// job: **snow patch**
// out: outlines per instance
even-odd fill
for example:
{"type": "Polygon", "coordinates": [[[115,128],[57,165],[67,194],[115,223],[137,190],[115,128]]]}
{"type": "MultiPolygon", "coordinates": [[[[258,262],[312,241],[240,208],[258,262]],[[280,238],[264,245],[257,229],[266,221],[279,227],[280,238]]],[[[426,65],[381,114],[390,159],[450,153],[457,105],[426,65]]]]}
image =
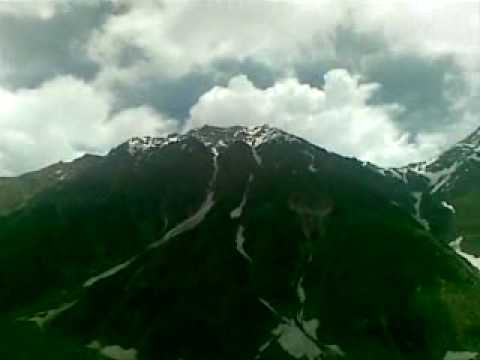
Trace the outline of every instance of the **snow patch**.
{"type": "Polygon", "coordinates": [[[115,360],[137,360],[137,350],[132,348],[128,349],[125,349],[117,345],[102,346],[100,342],[95,340],[88,344],[87,348],[98,351],[102,356],[115,360]]]}
{"type": "Polygon", "coordinates": [[[461,161],[456,161],[449,167],[441,170],[437,172],[424,172],[423,175],[427,177],[430,181],[431,191],[432,194],[437,192],[445,186],[449,184],[452,178],[456,171],[462,163],[461,161]]]}
{"type": "Polygon", "coordinates": [[[300,359],[317,360],[322,358],[324,354],[339,356],[344,357],[344,353],[338,345],[324,345],[319,343],[316,333],[320,322],[316,319],[306,321],[302,319],[293,320],[280,315],[278,311],[266,300],[259,298],[260,302],[268,308],[275,316],[281,320],[280,324],[272,331],[273,338],[272,338],[261,346],[258,353],[257,358],[276,340],[283,350],[296,359],[300,359]]]}
{"type": "Polygon", "coordinates": [[[271,345],[271,344],[275,342],[275,337],[271,337],[270,339],[265,342],[265,343],[261,345],[257,352],[255,359],[256,360],[260,359],[264,351],[265,352],[271,345]]]}
{"type": "Polygon", "coordinates": [[[96,283],[104,279],[108,278],[112,276],[131,265],[137,258],[137,256],[134,256],[126,261],[111,268],[102,273],[91,278],[86,281],[83,285],[83,287],[90,287],[96,283]]]}
{"type": "Polygon", "coordinates": [[[242,199],[238,207],[234,209],[230,212],[230,218],[232,219],[236,219],[240,218],[243,212],[244,206],[245,206],[247,202],[247,198],[251,182],[253,181],[253,175],[250,175],[248,181],[247,186],[243,194],[242,199]]]}
{"type": "Polygon", "coordinates": [[[476,360],[480,358],[479,353],[475,352],[461,351],[462,352],[454,351],[448,351],[445,355],[444,360],[476,360]]]}
{"type": "Polygon", "coordinates": [[[239,218],[242,214],[243,208],[245,206],[246,202],[246,197],[244,196],[239,206],[230,212],[230,217],[231,219],[235,219],[239,218]]]}
{"type": "Polygon", "coordinates": [[[412,195],[414,197],[415,201],[414,207],[415,211],[414,218],[427,230],[431,229],[430,228],[428,221],[426,219],[422,218],[420,208],[421,210],[421,203],[423,194],[420,192],[413,192],[412,195]]]}
{"type": "Polygon", "coordinates": [[[468,158],[470,160],[476,161],[480,161],[480,153],[475,153],[471,154],[468,158]]]}
{"type": "Polygon", "coordinates": [[[316,330],[319,324],[318,320],[313,319],[305,323],[305,331],[310,336],[308,336],[293,322],[283,323],[273,330],[273,334],[279,338],[277,340],[279,344],[288,354],[297,359],[307,358],[309,360],[314,360],[319,359],[323,352],[315,342],[316,338],[316,330]]]}
{"type": "Polygon", "coordinates": [[[212,190],[215,184],[215,182],[217,178],[219,168],[218,167],[218,159],[219,153],[218,151],[214,146],[211,150],[213,157],[212,156],[213,166],[214,170],[211,178],[209,184],[210,189],[212,190]]]}
{"type": "Polygon", "coordinates": [[[338,345],[327,345],[325,346],[327,349],[329,354],[331,354],[340,357],[345,357],[346,354],[345,353],[338,345]]]}
{"type": "Polygon", "coordinates": [[[134,137],[128,141],[128,151],[131,156],[134,156],[140,153],[148,151],[154,149],[162,148],[170,144],[179,142],[183,138],[175,134],[168,135],[170,136],[160,138],[148,136],[142,137],[134,137]]]}
{"type": "Polygon", "coordinates": [[[394,177],[395,178],[404,183],[406,183],[408,182],[407,178],[408,168],[392,168],[391,170],[390,168],[388,173],[394,177]]]}
{"type": "Polygon", "coordinates": [[[258,153],[255,147],[250,148],[252,149],[252,154],[258,166],[261,166],[262,164],[262,159],[258,153]]]}
{"type": "Polygon", "coordinates": [[[61,314],[74,306],[78,301],[72,301],[74,302],[65,303],[56,308],[41,312],[36,313],[35,315],[29,318],[21,318],[18,320],[25,321],[34,322],[38,327],[43,328],[47,324],[56,318],[61,314]]]}
{"type": "MultiPolygon", "coordinates": [[[[242,141],[251,147],[254,158],[258,165],[261,165],[261,159],[257,152],[257,148],[263,144],[271,141],[278,140],[289,142],[304,142],[301,139],[275,128],[266,125],[258,126],[242,127],[236,126],[228,128],[219,128],[211,126],[207,126],[197,129],[193,129],[183,134],[171,134],[166,137],[153,137],[149,136],[132,138],[127,143],[129,155],[133,156],[155,149],[160,149],[170,144],[182,142],[192,137],[201,142],[208,148],[216,147],[223,148],[227,147],[235,142],[242,141]]],[[[182,143],[182,151],[186,148],[182,143]]]]}
{"type": "Polygon", "coordinates": [[[214,146],[221,147],[227,147],[232,144],[239,141],[244,143],[251,147],[254,150],[263,144],[271,141],[278,140],[289,142],[300,142],[304,141],[294,136],[275,128],[273,128],[267,125],[243,127],[239,126],[233,126],[229,128],[224,128],[206,125],[205,127],[190,130],[186,134],[181,136],[184,138],[190,136],[194,137],[203,143],[208,147],[214,146]]]}
{"type": "Polygon", "coordinates": [[[308,321],[304,321],[300,324],[290,320],[279,325],[272,332],[282,349],[291,356],[297,359],[302,359],[315,360],[322,359],[324,355],[328,355],[338,357],[343,357],[346,355],[338,345],[319,345],[316,333],[320,322],[316,319],[312,319],[308,321]]]}
{"type": "Polygon", "coordinates": [[[313,154],[307,151],[303,152],[308,156],[309,156],[310,160],[309,167],[308,165],[308,170],[313,173],[315,173],[319,170],[315,167],[314,161],[315,163],[315,158],[313,154]]]}
{"type": "Polygon", "coordinates": [[[235,138],[240,138],[249,145],[254,148],[259,146],[267,142],[271,141],[275,139],[280,139],[284,140],[288,142],[297,142],[301,140],[289,134],[277,129],[270,127],[267,125],[263,125],[261,126],[251,126],[243,128],[236,132],[234,135],[235,138]]]}
{"type": "Polygon", "coordinates": [[[244,234],[244,227],[240,225],[238,228],[236,236],[236,242],[235,240],[237,250],[247,261],[252,262],[252,261],[251,257],[247,254],[244,248],[245,239],[244,234]]]}
{"type": "Polygon", "coordinates": [[[298,282],[296,292],[297,292],[297,296],[299,300],[302,305],[305,303],[306,299],[306,293],[303,287],[303,277],[301,277],[298,282]]]}
{"type": "Polygon", "coordinates": [[[190,217],[186,219],[167,232],[163,238],[150,244],[148,247],[150,249],[156,248],[164,244],[173,238],[194,228],[200,224],[205,218],[208,213],[215,204],[214,199],[214,192],[209,192],[206,198],[201,206],[197,211],[197,212],[190,217]]]}
{"type": "Polygon", "coordinates": [[[442,201],[441,203],[443,207],[447,208],[448,209],[454,214],[456,213],[456,211],[454,207],[445,201],[442,201]]]}
{"type": "MultiPolygon", "coordinates": [[[[259,298],[259,301],[273,314],[277,317],[281,317],[281,316],[268,301],[262,298],[259,298]]],[[[288,319],[283,319],[286,320],[288,319]]]]}
{"type": "Polygon", "coordinates": [[[56,177],[58,181],[63,181],[67,178],[67,174],[65,173],[63,169],[57,169],[54,174],[55,174],[56,177]]]}
{"type": "Polygon", "coordinates": [[[178,224],[170,230],[159,240],[150,244],[148,247],[150,249],[156,248],[166,243],[171,239],[196,227],[204,220],[206,216],[215,204],[214,199],[214,195],[213,188],[214,188],[218,172],[218,152],[216,148],[212,148],[213,160],[213,173],[209,183],[209,191],[204,201],[196,213],[191,216],[178,224]]]}
{"type": "Polygon", "coordinates": [[[464,162],[463,160],[457,160],[447,167],[442,168],[439,170],[429,170],[433,164],[440,160],[437,156],[427,161],[410,166],[405,168],[399,169],[392,169],[400,175],[404,175],[404,182],[407,182],[405,176],[408,171],[412,171],[412,172],[424,177],[428,181],[431,194],[435,193],[447,186],[451,185],[452,180],[457,171],[464,162]]]}
{"type": "Polygon", "coordinates": [[[259,349],[259,353],[262,353],[263,352],[270,346],[274,339],[270,339],[270,340],[266,342],[262,345],[261,346],[259,349]]]}
{"type": "Polygon", "coordinates": [[[455,251],[458,254],[468,261],[470,264],[480,271],[480,257],[477,257],[471,254],[469,254],[465,252],[461,249],[461,242],[463,241],[463,237],[461,236],[454,241],[449,244],[455,251]]]}
{"type": "Polygon", "coordinates": [[[375,170],[375,171],[383,176],[387,176],[387,172],[389,172],[385,169],[372,164],[367,164],[372,166],[371,167],[375,170]]]}

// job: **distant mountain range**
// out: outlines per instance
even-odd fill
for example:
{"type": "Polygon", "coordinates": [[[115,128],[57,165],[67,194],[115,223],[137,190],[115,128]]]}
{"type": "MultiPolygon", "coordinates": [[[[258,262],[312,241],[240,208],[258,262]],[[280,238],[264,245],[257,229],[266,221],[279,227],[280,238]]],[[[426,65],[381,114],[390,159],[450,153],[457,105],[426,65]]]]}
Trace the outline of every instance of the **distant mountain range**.
{"type": "Polygon", "coordinates": [[[15,178],[0,178],[0,326],[2,359],[226,360],[349,359],[474,360],[480,350],[480,130],[432,161],[391,169],[334,154],[280,130],[267,126],[222,128],[207,126],[182,134],[173,134],[163,138],[134,138],[111,150],[107,156],[88,155],[69,163],[61,163],[15,178]]]}

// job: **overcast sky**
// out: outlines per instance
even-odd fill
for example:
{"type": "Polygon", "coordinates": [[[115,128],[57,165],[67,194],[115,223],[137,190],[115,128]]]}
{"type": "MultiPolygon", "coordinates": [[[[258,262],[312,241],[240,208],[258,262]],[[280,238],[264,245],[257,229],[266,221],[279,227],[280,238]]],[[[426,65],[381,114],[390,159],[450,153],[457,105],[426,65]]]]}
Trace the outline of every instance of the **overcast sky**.
{"type": "Polygon", "coordinates": [[[396,166],[430,158],[480,126],[480,0],[474,0],[284,0],[114,0],[110,1],[88,0],[68,1],[0,0],[0,176],[9,176],[36,169],[60,160],[70,160],[86,152],[103,154],[115,145],[135,135],[163,135],[170,132],[179,132],[208,123],[221,126],[267,124],[282,128],[330,150],[386,166],[396,166]]]}

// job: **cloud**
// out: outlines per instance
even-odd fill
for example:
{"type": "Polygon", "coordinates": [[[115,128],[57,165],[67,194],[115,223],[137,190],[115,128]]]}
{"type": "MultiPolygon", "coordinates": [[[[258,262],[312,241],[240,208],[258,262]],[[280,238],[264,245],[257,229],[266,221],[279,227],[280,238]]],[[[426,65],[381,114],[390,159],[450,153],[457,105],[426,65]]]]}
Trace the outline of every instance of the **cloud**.
{"type": "Polygon", "coordinates": [[[274,1],[204,1],[152,0],[132,1],[126,0],[115,2],[122,11],[117,11],[93,34],[88,45],[91,57],[98,63],[119,68],[140,71],[139,66],[151,65],[157,71],[168,72],[172,77],[184,75],[195,68],[207,66],[219,59],[229,58],[241,61],[247,58],[253,58],[271,67],[282,68],[297,62],[306,57],[326,60],[335,58],[339,49],[335,43],[335,32],[339,25],[350,24],[360,34],[381,34],[395,53],[415,53],[425,56],[455,55],[462,63],[475,63],[467,58],[473,56],[478,60],[480,53],[479,3],[474,0],[464,0],[460,2],[452,0],[425,1],[420,4],[414,0],[394,0],[380,4],[377,0],[346,0],[341,2],[332,0],[274,1]]]}
{"type": "Polygon", "coordinates": [[[455,56],[463,63],[473,65],[472,60],[480,55],[480,20],[480,4],[475,0],[443,0],[437,1],[431,0],[420,2],[413,0],[394,0],[380,4],[374,0],[361,2],[361,6],[354,0],[348,0],[354,22],[360,31],[367,31],[382,32],[391,44],[395,44],[395,51],[417,52],[428,56],[451,54],[455,56]]]}
{"type": "MultiPolygon", "coordinates": [[[[305,56],[305,60],[293,64],[295,76],[302,82],[317,87],[324,87],[323,77],[317,75],[324,73],[333,68],[344,68],[353,73],[360,74],[363,81],[368,82],[380,83],[381,87],[369,101],[378,105],[394,102],[402,105],[404,111],[395,119],[398,126],[403,130],[413,134],[436,131],[442,129],[447,130],[451,124],[457,121],[458,114],[452,111],[453,102],[449,94],[454,91],[457,96],[467,96],[472,78],[471,72],[465,71],[452,54],[439,54],[431,56],[414,51],[395,51],[395,44],[389,42],[382,32],[363,31],[350,22],[346,22],[337,27],[332,38],[334,45],[335,57],[326,59],[320,56],[305,56]]],[[[322,48],[320,42],[317,47],[322,48]]]]}
{"type": "Polygon", "coordinates": [[[32,88],[39,86],[45,81],[51,78],[69,74],[87,80],[92,80],[100,67],[89,57],[85,45],[94,29],[98,27],[111,15],[112,5],[105,1],[92,1],[88,0],[80,2],[46,1],[0,1],[0,78],[0,85],[12,89],[25,87],[32,88]],[[40,11],[47,11],[41,9],[50,9],[47,18],[39,16],[28,16],[40,11]],[[16,13],[2,11],[2,7],[11,9],[16,13]]]}
{"type": "Polygon", "coordinates": [[[308,138],[318,144],[337,151],[386,164],[403,163],[426,157],[459,139],[477,125],[476,115],[479,110],[480,79],[471,75],[480,67],[478,5],[474,0],[453,1],[443,0],[434,1],[394,0],[380,4],[377,0],[311,0],[253,1],[113,0],[91,2],[39,2],[30,8],[10,1],[0,6],[0,93],[14,106],[8,115],[1,109],[0,130],[11,135],[0,135],[0,165],[4,172],[15,173],[35,168],[54,160],[71,157],[84,151],[101,151],[132,129],[133,117],[142,118],[140,130],[144,134],[180,127],[184,124],[221,123],[229,117],[239,123],[271,123],[308,138]],[[47,141],[32,138],[40,123],[46,129],[52,127],[69,140],[65,146],[47,144],[53,136],[40,132],[47,141]],[[67,97],[69,85],[78,91],[83,107],[77,107],[67,97]],[[87,131],[76,130],[85,111],[89,108],[87,131]],[[263,99],[267,107],[261,107],[258,99],[263,99]],[[331,71],[343,67],[347,72],[331,71]],[[35,147],[42,150],[31,156],[35,147]]]}
{"type": "Polygon", "coordinates": [[[386,166],[404,165],[410,162],[424,159],[436,153],[449,140],[440,134],[419,134],[413,139],[396,125],[395,120],[403,110],[401,106],[395,103],[380,105],[373,105],[368,103],[372,96],[380,90],[380,85],[375,83],[359,83],[359,79],[341,68],[325,73],[323,90],[301,83],[295,78],[286,78],[265,89],[256,88],[244,75],[232,78],[227,87],[215,87],[201,97],[191,111],[191,116],[185,128],[197,127],[206,124],[222,126],[239,125],[258,125],[266,123],[280,128],[302,137],[316,144],[343,155],[352,156],[386,166]]]}
{"type": "Polygon", "coordinates": [[[87,45],[90,56],[101,68],[95,84],[118,94],[118,107],[147,103],[182,121],[188,113],[189,109],[201,94],[216,85],[224,86],[229,78],[244,73],[259,87],[271,86],[274,81],[287,75],[298,76],[302,83],[323,87],[319,75],[340,67],[361,75],[368,81],[382,83],[382,88],[371,101],[378,103],[397,102],[406,109],[396,120],[401,128],[414,134],[449,126],[455,119],[450,112],[450,101],[445,95],[448,85],[444,78],[457,78],[457,86],[463,86],[466,92],[473,65],[480,63],[479,41],[480,29],[478,4],[474,0],[453,1],[447,0],[419,2],[412,0],[396,0],[380,4],[376,0],[346,1],[317,0],[204,2],[142,0],[137,2],[125,0],[116,2],[118,9],[92,35],[87,45]],[[462,19],[461,24],[456,24],[455,19],[462,19]]]}
{"type": "MultiPolygon", "coordinates": [[[[402,165],[415,160],[423,159],[435,153],[448,141],[442,134],[419,134],[413,140],[395,124],[395,119],[404,111],[398,103],[373,105],[368,102],[381,89],[378,83],[361,83],[359,78],[342,69],[337,69],[325,73],[323,89],[300,83],[296,78],[287,77],[265,88],[257,86],[244,75],[239,75],[230,79],[225,86],[216,86],[202,95],[192,108],[183,130],[207,124],[222,126],[270,124],[303,137],[312,142],[332,151],[385,165],[402,165]]],[[[60,160],[70,160],[85,153],[103,154],[112,147],[134,135],[160,135],[179,130],[180,125],[177,121],[164,117],[148,106],[137,106],[112,113],[115,96],[100,90],[82,80],[68,76],[56,78],[35,89],[10,90],[0,87],[0,101],[3,105],[0,109],[0,175],[12,175],[39,168],[60,160]]]]}
{"type": "Polygon", "coordinates": [[[117,82],[106,89],[114,96],[114,112],[126,108],[140,106],[147,104],[168,117],[177,119],[180,124],[189,116],[190,108],[197,102],[201,95],[218,85],[225,86],[232,77],[243,74],[247,76],[257,87],[264,88],[272,85],[280,75],[268,67],[250,58],[240,62],[228,59],[222,59],[211,64],[211,69],[199,69],[176,78],[172,78],[160,73],[153,73],[135,81],[117,82]]]}
{"type": "Polygon", "coordinates": [[[112,147],[132,136],[148,134],[159,135],[175,130],[175,123],[162,117],[149,107],[140,107],[127,109],[110,118],[111,100],[110,95],[99,92],[85,82],[72,77],[60,77],[45,83],[37,89],[12,91],[0,88],[0,169],[0,175],[13,175],[39,168],[60,160],[70,160],[86,152],[101,154],[106,152],[112,147]]]}
{"type": "Polygon", "coordinates": [[[42,2],[2,1],[0,4],[0,15],[7,15],[17,17],[22,17],[37,18],[43,20],[47,20],[51,18],[55,14],[56,10],[56,4],[53,2],[47,1],[49,2],[42,1],[42,2]]]}
{"type": "MultiPolygon", "coordinates": [[[[268,1],[257,2],[252,0],[227,2],[207,1],[180,1],[167,0],[160,2],[156,1],[124,2],[124,10],[113,16],[99,29],[95,31],[88,44],[89,54],[104,69],[98,80],[104,85],[121,80],[130,81],[144,77],[148,74],[164,74],[175,79],[195,70],[209,68],[216,62],[226,58],[241,62],[249,58],[273,68],[282,68],[298,55],[301,48],[309,45],[312,37],[328,37],[328,33],[344,14],[334,0],[321,0],[321,6],[315,6],[308,2],[294,6],[290,2],[268,1]],[[322,10],[329,8],[328,13],[322,10]]],[[[325,45],[323,52],[328,51],[325,45]]]]}

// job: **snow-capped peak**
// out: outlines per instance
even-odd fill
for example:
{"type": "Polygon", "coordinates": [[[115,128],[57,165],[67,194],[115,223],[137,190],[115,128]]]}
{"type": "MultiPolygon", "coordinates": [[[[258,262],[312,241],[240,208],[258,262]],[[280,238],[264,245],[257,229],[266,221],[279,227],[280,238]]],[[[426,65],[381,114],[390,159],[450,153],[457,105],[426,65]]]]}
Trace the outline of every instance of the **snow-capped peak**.
{"type": "Polygon", "coordinates": [[[235,142],[243,142],[252,147],[257,147],[267,142],[278,140],[283,140],[289,142],[298,142],[302,140],[283,131],[268,125],[254,126],[234,126],[225,128],[206,125],[203,127],[189,131],[186,135],[191,136],[201,141],[206,144],[211,144],[217,146],[227,146],[235,142]]]}
{"type": "Polygon", "coordinates": [[[459,142],[439,156],[429,160],[409,165],[403,168],[393,169],[391,170],[405,181],[407,173],[412,173],[418,175],[426,180],[431,193],[437,193],[447,191],[453,188],[459,179],[470,172],[473,168],[477,168],[480,163],[480,128],[474,132],[463,140],[459,142]]]}
{"type": "Polygon", "coordinates": [[[294,136],[276,128],[266,125],[245,127],[243,126],[234,126],[225,128],[206,125],[200,128],[193,129],[183,134],[171,134],[165,137],[155,137],[149,136],[132,138],[127,142],[128,146],[128,151],[132,156],[150,150],[162,148],[170,144],[184,141],[190,138],[194,138],[200,141],[208,147],[220,148],[226,147],[235,142],[243,142],[254,148],[258,147],[266,142],[282,140],[289,142],[301,142],[300,138],[294,136]]]}
{"type": "Polygon", "coordinates": [[[178,142],[180,140],[181,136],[177,134],[171,134],[166,137],[153,137],[149,136],[139,137],[134,137],[128,140],[128,150],[131,155],[134,155],[140,152],[147,151],[156,148],[160,148],[172,143],[178,142]]]}

